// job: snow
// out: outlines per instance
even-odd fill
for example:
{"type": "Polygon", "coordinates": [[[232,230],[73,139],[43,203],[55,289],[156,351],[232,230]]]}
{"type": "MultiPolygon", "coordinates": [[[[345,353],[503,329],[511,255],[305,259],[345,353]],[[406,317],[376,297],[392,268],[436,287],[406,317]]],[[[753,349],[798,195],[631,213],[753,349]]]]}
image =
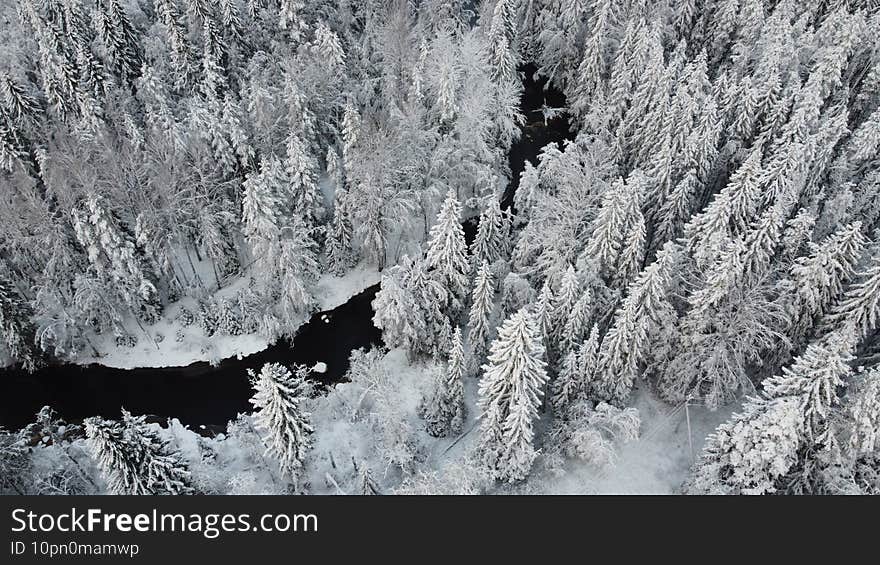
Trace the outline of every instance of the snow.
{"type": "Polygon", "coordinates": [[[681,486],[689,475],[693,464],[699,456],[706,437],[733,412],[740,408],[738,404],[726,406],[713,412],[701,405],[689,405],[693,453],[688,438],[687,414],[683,405],[674,407],[662,402],[648,391],[640,390],[635,394],[634,405],[639,410],[642,423],[640,438],[623,446],[619,451],[617,463],[606,469],[598,470],[581,462],[570,462],[565,474],[560,477],[536,475],[530,479],[530,492],[537,494],[679,494],[681,486]]]}
{"type": "MultiPolygon", "coordinates": [[[[255,334],[233,336],[216,334],[210,337],[205,336],[197,323],[185,328],[176,318],[183,307],[193,312],[198,311],[196,301],[189,297],[166,307],[162,320],[151,326],[146,326],[146,337],[139,329],[132,331],[138,339],[137,345],[131,348],[118,346],[112,334],[91,335],[89,338],[98,355],[83,355],[73,361],[79,364],[98,364],[114,368],[131,369],[135,368],[184,366],[198,362],[218,363],[226,358],[247,356],[263,350],[271,344],[265,337],[255,334]],[[179,330],[185,338],[178,342],[175,338],[179,330]]],[[[343,304],[353,296],[379,282],[381,275],[374,267],[361,263],[342,277],[325,274],[317,281],[313,293],[318,298],[318,311],[331,310],[343,304]]],[[[249,282],[247,277],[240,277],[216,293],[215,297],[234,298],[236,292],[249,282]]],[[[127,328],[138,328],[134,321],[128,319],[127,328]]],[[[309,318],[304,316],[298,324],[305,323],[309,318]]]]}
{"type": "Polygon", "coordinates": [[[317,362],[312,368],[311,370],[316,373],[320,373],[322,374],[326,372],[327,370],[327,364],[323,362],[317,362]]]}

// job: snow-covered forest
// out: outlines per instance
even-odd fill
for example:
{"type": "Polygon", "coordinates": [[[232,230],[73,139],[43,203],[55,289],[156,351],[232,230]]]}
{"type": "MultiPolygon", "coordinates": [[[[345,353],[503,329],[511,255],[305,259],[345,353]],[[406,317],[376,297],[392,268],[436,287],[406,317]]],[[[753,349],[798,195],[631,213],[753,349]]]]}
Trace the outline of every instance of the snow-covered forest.
{"type": "Polygon", "coordinates": [[[38,494],[190,494],[194,493],[471,494],[642,492],[705,494],[880,494],[880,1],[860,0],[14,0],[0,5],[0,361],[27,371],[73,363],[141,367],[243,356],[290,337],[316,311],[331,309],[378,281],[373,320],[384,344],[353,353],[343,382],[318,387],[314,367],[270,363],[249,371],[252,407],[210,438],[179,423],[126,412],[68,422],[46,406],[25,429],[0,432],[0,492],[38,494]],[[563,123],[569,139],[547,145],[514,172],[511,156],[525,136],[563,123]],[[520,99],[536,85],[564,96],[565,105],[524,110],[520,99]],[[478,227],[467,239],[463,221],[478,227]]]}

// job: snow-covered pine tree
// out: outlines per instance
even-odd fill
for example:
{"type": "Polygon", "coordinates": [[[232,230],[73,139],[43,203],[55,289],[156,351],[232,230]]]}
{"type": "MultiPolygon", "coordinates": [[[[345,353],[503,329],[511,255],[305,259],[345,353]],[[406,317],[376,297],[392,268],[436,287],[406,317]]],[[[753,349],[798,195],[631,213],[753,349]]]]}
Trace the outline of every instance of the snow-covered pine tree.
{"type": "Polygon", "coordinates": [[[317,243],[313,236],[313,228],[306,224],[307,220],[298,215],[292,215],[282,229],[277,262],[275,267],[280,297],[279,308],[285,319],[293,322],[299,316],[310,311],[314,302],[310,287],[320,276],[320,267],[317,254],[317,243]]]}
{"type": "Polygon", "coordinates": [[[452,318],[457,317],[465,306],[468,288],[468,274],[470,270],[464,233],[461,223],[461,206],[454,191],[450,189],[444,201],[435,223],[431,228],[426,255],[426,264],[429,274],[442,285],[446,293],[444,308],[452,318]]]}
{"type": "Polygon", "coordinates": [[[567,316],[564,325],[561,336],[561,350],[565,353],[575,350],[584,339],[592,323],[593,312],[595,307],[593,294],[588,287],[583,291],[567,316]]]}
{"type": "Polygon", "coordinates": [[[721,247],[719,243],[728,237],[745,233],[748,229],[760,204],[761,194],[760,183],[763,179],[763,171],[761,167],[761,147],[757,147],[750,154],[744,163],[734,172],[729,181],[702,212],[694,216],[683,228],[688,248],[694,255],[698,266],[703,267],[714,259],[721,247]]]}
{"type": "Polygon", "coordinates": [[[463,395],[463,380],[465,369],[465,363],[461,329],[456,327],[452,335],[449,357],[445,370],[438,372],[438,378],[431,397],[425,405],[423,416],[426,422],[427,432],[434,437],[444,437],[450,434],[459,434],[463,428],[466,412],[463,395]]]}
{"type": "Polygon", "coordinates": [[[362,118],[357,108],[353,103],[349,101],[344,106],[341,128],[342,146],[342,161],[345,169],[346,177],[352,173],[353,165],[354,153],[360,139],[362,123],[362,118]]]}
{"type": "Polygon", "coordinates": [[[446,294],[440,283],[426,273],[424,262],[420,260],[412,261],[408,256],[404,256],[399,264],[383,272],[381,287],[372,304],[374,312],[373,322],[375,326],[383,331],[383,339],[389,347],[404,347],[411,359],[424,355],[433,356],[439,355],[445,349],[450,330],[450,322],[443,312],[442,307],[446,294]]]}
{"type": "Polygon", "coordinates": [[[667,242],[657,255],[655,261],[645,268],[628,288],[626,297],[614,316],[611,327],[603,338],[599,352],[596,381],[592,391],[597,398],[615,405],[623,406],[628,398],[642,362],[647,358],[653,330],[667,318],[666,312],[672,309],[667,296],[676,275],[675,271],[682,249],[674,242],[667,242]]]}
{"type": "Polygon", "coordinates": [[[493,279],[489,264],[484,261],[477,271],[471,298],[471,305],[468,322],[468,337],[473,358],[481,361],[486,351],[491,329],[490,325],[494,308],[494,300],[495,292],[493,279]]]}
{"type": "Polygon", "coordinates": [[[561,364],[561,368],[557,377],[551,384],[550,397],[550,402],[556,415],[560,417],[563,416],[567,408],[578,395],[583,384],[583,376],[580,371],[580,365],[578,359],[578,353],[574,350],[570,350],[564,357],[561,364]]]}
{"type": "Polygon", "coordinates": [[[340,277],[347,268],[351,266],[353,252],[352,243],[353,230],[346,197],[342,189],[337,186],[334,198],[334,212],[333,217],[327,229],[325,248],[328,266],[331,272],[340,277]]]}
{"type": "Polygon", "coordinates": [[[563,344],[565,329],[578,301],[581,296],[580,283],[577,272],[573,265],[569,264],[561,278],[559,286],[553,301],[551,318],[552,322],[552,342],[554,346],[549,349],[561,350],[563,344]]]}
{"type": "Polygon", "coordinates": [[[152,321],[158,313],[158,292],[150,274],[146,269],[143,257],[139,255],[133,239],[130,234],[122,229],[119,222],[106,206],[105,200],[93,191],[87,195],[72,212],[72,224],[78,241],[86,250],[90,264],[98,276],[113,283],[113,288],[125,304],[143,320],[152,321]]]}
{"type": "Polygon", "coordinates": [[[155,0],[155,8],[158,19],[164,29],[177,83],[181,85],[191,67],[190,46],[188,46],[186,29],[174,0],[155,0]]]}
{"type": "Polygon", "coordinates": [[[625,287],[641,271],[646,253],[646,227],[644,215],[640,211],[635,210],[628,235],[624,241],[616,271],[613,276],[613,280],[621,287],[625,287]]]}
{"type": "Polygon", "coordinates": [[[180,454],[172,450],[169,444],[160,437],[154,425],[147,424],[144,416],[134,416],[122,409],[122,421],[105,420],[98,417],[89,418],[84,421],[87,440],[99,468],[112,494],[127,495],[190,494],[194,493],[188,468],[180,454]]]}
{"type": "Polygon", "coordinates": [[[544,283],[533,306],[534,316],[544,343],[546,348],[552,336],[554,324],[554,311],[553,306],[555,302],[555,298],[549,278],[545,279],[544,283]]]}
{"type": "Polygon", "coordinates": [[[98,0],[96,8],[93,12],[94,23],[114,70],[123,82],[128,82],[137,77],[141,67],[141,57],[138,38],[132,25],[124,9],[118,0],[98,0]]]}
{"type": "Polygon", "coordinates": [[[790,324],[790,336],[795,342],[804,337],[812,326],[828,309],[832,302],[841,296],[844,286],[853,276],[866,242],[861,232],[861,222],[854,222],[839,229],[820,243],[808,243],[809,253],[798,258],[790,269],[791,278],[786,280],[785,284],[792,296],[793,303],[790,324]]]}
{"type": "Polygon", "coordinates": [[[846,445],[849,457],[854,460],[861,458],[877,457],[880,446],[880,367],[875,366],[858,377],[857,381],[852,389],[847,395],[846,418],[846,431],[849,435],[846,445]]]}
{"type": "Polygon", "coordinates": [[[232,303],[228,300],[224,298],[220,298],[217,302],[214,307],[216,314],[217,331],[222,334],[232,336],[241,335],[243,331],[240,314],[236,310],[232,303]]]}
{"type": "Polygon", "coordinates": [[[694,476],[687,486],[688,492],[722,494],[759,494],[820,489],[822,467],[835,464],[838,449],[830,427],[832,410],[839,402],[839,390],[852,371],[850,365],[855,335],[835,332],[819,342],[811,343],[803,354],[779,375],[765,380],[761,395],[746,402],[744,409],[710,435],[694,476]]]}
{"type": "Polygon", "coordinates": [[[479,223],[476,236],[470,248],[472,267],[474,271],[484,262],[491,264],[505,257],[507,250],[507,243],[509,235],[503,213],[496,198],[491,198],[479,218],[479,223]]]}
{"type": "MultiPolygon", "coordinates": [[[[627,183],[621,178],[614,181],[611,187],[602,195],[602,205],[592,224],[589,238],[582,254],[578,261],[579,265],[587,259],[596,261],[603,276],[610,279],[614,276],[613,269],[618,262],[627,239],[631,240],[630,247],[637,244],[638,235],[626,237],[632,233],[634,226],[638,232],[638,218],[641,214],[639,209],[641,177],[632,176],[627,183]]],[[[631,256],[634,250],[630,250],[631,256]]]]}
{"type": "Polygon", "coordinates": [[[263,432],[262,439],[266,447],[266,452],[277,460],[283,476],[288,476],[295,486],[302,470],[305,457],[311,445],[312,428],[309,413],[303,411],[301,404],[305,398],[308,369],[302,366],[297,366],[294,373],[277,363],[266,363],[257,375],[248,369],[251,384],[255,392],[249,402],[255,407],[253,415],[255,427],[263,432]]]}
{"type": "Polygon", "coordinates": [[[301,132],[293,130],[288,135],[286,147],[286,170],[290,184],[285,189],[285,194],[288,195],[286,205],[290,207],[293,213],[304,218],[310,223],[321,217],[323,213],[323,207],[317,184],[316,162],[313,155],[309,153],[301,132]]]}
{"type": "Polygon", "coordinates": [[[18,292],[10,280],[0,271],[0,337],[5,348],[14,361],[20,362],[26,371],[34,371],[41,362],[40,354],[35,347],[35,329],[32,322],[33,311],[28,303],[18,292]]]}
{"type": "Polygon", "coordinates": [[[279,159],[274,156],[263,157],[260,163],[260,170],[249,173],[243,184],[242,212],[243,232],[251,247],[254,258],[258,261],[267,261],[270,265],[274,260],[271,253],[280,231],[281,204],[277,190],[287,182],[286,174],[279,159]]]}
{"type": "Polygon", "coordinates": [[[589,27],[583,52],[583,57],[576,71],[573,92],[572,108],[577,112],[582,114],[586,112],[596,100],[604,97],[604,87],[607,73],[609,49],[607,45],[618,16],[615,12],[615,2],[611,0],[593,0],[589,27]]]}
{"type": "Polygon", "coordinates": [[[489,54],[489,59],[492,65],[493,78],[498,82],[510,82],[516,80],[516,69],[518,62],[515,47],[512,42],[516,39],[518,2],[514,0],[498,0],[495,4],[488,30],[489,54]]]}
{"type": "Polygon", "coordinates": [[[548,379],[544,357],[545,352],[534,316],[528,308],[523,308],[511,316],[503,323],[491,348],[487,364],[483,366],[483,375],[480,382],[478,406],[481,412],[480,452],[484,463],[494,474],[496,479],[510,482],[525,479],[537,454],[533,445],[534,427],[545,385],[548,379]]]}
{"type": "Polygon", "coordinates": [[[857,275],[857,282],[851,285],[840,300],[836,303],[828,317],[830,322],[842,326],[850,326],[863,337],[877,327],[877,322],[880,317],[880,253],[875,253],[871,259],[871,264],[862,272],[857,275]]]}

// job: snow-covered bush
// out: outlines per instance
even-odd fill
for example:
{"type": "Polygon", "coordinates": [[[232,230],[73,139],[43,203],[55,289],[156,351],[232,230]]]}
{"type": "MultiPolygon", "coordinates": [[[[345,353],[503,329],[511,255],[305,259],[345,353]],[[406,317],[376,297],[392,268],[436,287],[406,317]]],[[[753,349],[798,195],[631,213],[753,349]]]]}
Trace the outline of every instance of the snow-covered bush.
{"type": "Polygon", "coordinates": [[[326,427],[316,429],[312,454],[307,465],[313,483],[324,482],[327,474],[347,492],[357,491],[360,474],[358,469],[366,465],[374,470],[374,477],[384,489],[386,485],[394,485],[402,477],[414,472],[426,457],[425,440],[429,437],[423,431],[417,412],[419,401],[430,385],[430,374],[420,367],[406,367],[405,354],[398,349],[389,353],[375,348],[369,351],[357,351],[352,354],[348,377],[351,381],[336,385],[325,398],[314,399],[310,404],[313,421],[326,423],[326,427]]]}
{"type": "Polygon", "coordinates": [[[399,486],[392,493],[400,495],[478,495],[487,493],[494,485],[494,476],[480,461],[472,456],[467,455],[461,458],[445,461],[442,470],[432,470],[420,471],[413,475],[405,478],[399,486]]]}
{"type": "Polygon", "coordinates": [[[502,306],[502,314],[506,316],[528,305],[533,303],[536,297],[536,293],[527,280],[517,273],[511,272],[503,280],[501,292],[502,296],[501,302],[502,306]]]}
{"type": "Polygon", "coordinates": [[[547,433],[545,443],[545,466],[555,471],[561,471],[566,458],[578,459],[598,470],[608,469],[616,463],[618,452],[621,446],[638,438],[641,423],[638,412],[635,408],[620,409],[604,402],[594,405],[588,401],[580,401],[571,406],[564,419],[557,420],[547,433]]]}
{"type": "Polygon", "coordinates": [[[28,494],[30,485],[32,480],[30,463],[27,446],[24,438],[20,435],[0,429],[0,494],[28,494]]]}
{"type": "Polygon", "coordinates": [[[199,325],[206,336],[211,337],[218,331],[218,313],[213,302],[211,301],[203,301],[199,303],[198,318],[199,325]]]}
{"type": "Polygon", "coordinates": [[[196,322],[196,316],[192,312],[192,311],[185,307],[182,307],[177,315],[176,320],[184,327],[188,327],[192,325],[196,322]]]}

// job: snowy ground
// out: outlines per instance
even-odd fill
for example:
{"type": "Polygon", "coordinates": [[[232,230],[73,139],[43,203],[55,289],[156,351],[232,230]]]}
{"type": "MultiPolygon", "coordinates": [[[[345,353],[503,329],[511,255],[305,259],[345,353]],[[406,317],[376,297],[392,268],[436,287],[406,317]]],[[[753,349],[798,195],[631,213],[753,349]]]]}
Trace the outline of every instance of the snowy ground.
{"type": "MultiPolygon", "coordinates": [[[[167,306],[163,319],[153,326],[146,327],[149,337],[137,330],[138,344],[131,348],[117,346],[112,334],[91,335],[89,339],[99,354],[82,356],[74,361],[80,364],[98,364],[110,367],[127,369],[143,367],[161,367],[184,366],[200,361],[217,362],[230,357],[252,355],[271,345],[266,338],[255,334],[235,336],[222,335],[206,336],[196,323],[185,328],[176,318],[183,307],[197,311],[196,301],[190,297],[167,306]],[[180,330],[185,338],[179,342],[174,338],[180,330]]],[[[326,273],[317,282],[313,294],[318,298],[318,311],[330,310],[344,303],[351,297],[379,282],[381,275],[375,268],[367,265],[359,265],[341,278],[326,273]]],[[[241,286],[248,283],[248,279],[243,277],[219,291],[215,296],[232,298],[241,286]]],[[[309,318],[305,316],[296,325],[304,324],[309,318]]],[[[129,321],[128,327],[138,328],[134,321],[129,321]]]]}
{"type": "Polygon", "coordinates": [[[713,412],[700,405],[692,405],[687,408],[690,415],[692,450],[688,432],[687,415],[684,406],[670,406],[660,401],[647,392],[639,392],[634,405],[639,411],[642,420],[640,439],[622,446],[617,463],[604,471],[579,462],[570,462],[564,475],[560,477],[535,477],[536,493],[547,494],[678,494],[682,484],[688,476],[695,457],[699,457],[706,437],[734,411],[738,409],[738,405],[726,406],[713,412]]]}

